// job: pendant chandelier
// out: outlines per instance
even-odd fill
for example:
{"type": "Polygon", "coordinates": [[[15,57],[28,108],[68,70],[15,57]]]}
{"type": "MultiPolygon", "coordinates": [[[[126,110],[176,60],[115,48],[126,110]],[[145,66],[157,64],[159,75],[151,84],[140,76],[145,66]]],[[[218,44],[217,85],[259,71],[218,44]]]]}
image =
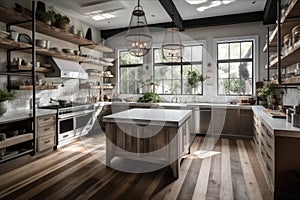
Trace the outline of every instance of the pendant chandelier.
{"type": "Polygon", "coordinates": [[[172,18],[172,27],[167,29],[165,34],[162,46],[162,53],[163,59],[170,62],[174,62],[182,60],[184,47],[182,44],[180,39],[179,30],[175,25],[173,18],[173,15],[172,18]]]}
{"type": "Polygon", "coordinates": [[[130,21],[128,30],[125,37],[125,44],[130,54],[137,57],[141,57],[147,54],[151,48],[152,44],[152,37],[150,34],[149,28],[147,27],[147,23],[145,13],[143,10],[142,6],[140,6],[140,0],[138,0],[138,5],[134,8],[130,21]]]}

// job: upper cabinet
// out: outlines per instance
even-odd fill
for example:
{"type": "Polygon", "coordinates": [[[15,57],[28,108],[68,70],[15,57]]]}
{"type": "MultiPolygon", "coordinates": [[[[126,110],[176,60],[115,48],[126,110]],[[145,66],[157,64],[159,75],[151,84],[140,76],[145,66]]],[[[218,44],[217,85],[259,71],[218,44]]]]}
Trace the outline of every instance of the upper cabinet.
{"type": "Polygon", "coordinates": [[[270,34],[268,43],[264,46],[264,52],[267,52],[268,46],[269,44],[269,53],[274,56],[270,56],[270,63],[265,66],[265,68],[274,69],[278,69],[278,55],[281,55],[281,62],[279,63],[282,70],[281,77],[282,75],[281,84],[300,84],[300,71],[299,67],[300,59],[300,0],[292,0],[289,4],[280,9],[282,14],[280,21],[280,31],[277,25],[274,31],[270,34]],[[277,39],[279,31],[281,36],[280,40],[281,46],[281,52],[277,52],[277,48],[278,44],[277,39]]]}
{"type": "MultiPolygon", "coordinates": [[[[82,47],[95,50],[100,52],[107,53],[111,53],[115,51],[111,48],[94,42],[59,28],[52,26],[40,21],[36,20],[36,32],[55,38],[75,44],[82,47]]],[[[98,65],[105,66],[113,66],[113,63],[102,60],[76,55],[69,53],[65,53],[61,51],[53,50],[45,48],[36,47],[36,55],[48,56],[70,60],[80,62],[91,62],[98,65]]],[[[25,29],[32,30],[31,17],[23,14],[14,10],[10,9],[0,6],[0,21],[1,21],[7,24],[16,24],[16,26],[20,27],[25,29]]],[[[0,48],[10,49],[29,48],[27,49],[21,50],[26,53],[31,53],[30,49],[31,45],[25,43],[13,41],[14,40],[0,38],[0,48]]]]}

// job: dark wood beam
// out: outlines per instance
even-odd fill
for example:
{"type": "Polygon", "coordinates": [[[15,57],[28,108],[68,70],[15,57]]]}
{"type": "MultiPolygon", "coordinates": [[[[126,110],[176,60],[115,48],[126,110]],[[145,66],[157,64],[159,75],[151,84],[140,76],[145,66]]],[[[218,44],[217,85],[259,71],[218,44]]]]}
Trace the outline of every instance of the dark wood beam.
{"type": "MultiPolygon", "coordinates": [[[[225,25],[253,22],[263,21],[263,11],[260,11],[256,12],[252,12],[248,13],[236,14],[221,16],[205,18],[194,19],[190,20],[184,20],[183,22],[185,29],[194,28],[198,28],[214,26],[225,25]]],[[[112,36],[120,33],[127,30],[129,28],[117,28],[119,29],[115,29],[103,30],[101,32],[101,37],[105,39],[106,39],[112,36]]],[[[151,27],[157,27],[168,28],[170,24],[168,23],[161,23],[157,24],[153,24],[149,25],[151,27]]]]}
{"type": "Polygon", "coordinates": [[[267,0],[267,1],[264,8],[264,25],[273,24],[277,23],[276,22],[277,16],[277,7],[276,0],[267,0]]]}
{"type": "Polygon", "coordinates": [[[236,14],[228,15],[212,17],[195,19],[187,20],[184,21],[185,28],[197,28],[213,26],[217,26],[234,24],[252,22],[263,21],[263,12],[261,11],[257,11],[259,12],[255,12],[236,14]]]}
{"type": "Polygon", "coordinates": [[[184,30],[184,26],[182,18],[179,13],[175,5],[172,0],[159,0],[159,1],[168,14],[171,18],[171,19],[173,18],[175,25],[180,31],[182,31],[184,30]]]}

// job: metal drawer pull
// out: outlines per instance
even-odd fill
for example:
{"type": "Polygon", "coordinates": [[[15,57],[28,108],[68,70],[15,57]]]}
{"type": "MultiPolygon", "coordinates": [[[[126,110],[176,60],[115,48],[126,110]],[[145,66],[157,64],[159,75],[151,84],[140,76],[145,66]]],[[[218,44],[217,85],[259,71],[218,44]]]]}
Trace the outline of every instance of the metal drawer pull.
{"type": "Polygon", "coordinates": [[[68,136],[68,135],[64,135],[63,138],[69,137],[68,136]]]}
{"type": "Polygon", "coordinates": [[[261,142],[261,145],[264,146],[264,144],[265,143],[261,142]]]}
{"type": "Polygon", "coordinates": [[[46,140],[48,141],[44,141],[44,144],[50,143],[52,141],[50,140],[46,140]]]}
{"type": "Polygon", "coordinates": [[[265,155],[264,152],[261,151],[261,154],[264,156],[265,155]]]}
{"type": "Polygon", "coordinates": [[[272,159],[270,155],[268,153],[266,154],[269,159],[272,159]]]}
{"type": "Polygon", "coordinates": [[[46,118],[44,118],[43,121],[51,120],[50,119],[50,117],[46,118]]]}
{"type": "Polygon", "coordinates": [[[45,128],[44,131],[46,131],[50,130],[50,128],[45,128]]]}

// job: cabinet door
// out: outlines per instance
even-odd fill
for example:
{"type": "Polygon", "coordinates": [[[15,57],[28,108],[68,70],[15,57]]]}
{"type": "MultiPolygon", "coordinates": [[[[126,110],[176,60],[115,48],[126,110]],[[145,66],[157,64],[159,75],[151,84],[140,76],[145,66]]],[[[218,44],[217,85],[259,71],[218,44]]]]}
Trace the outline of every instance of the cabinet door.
{"type": "Polygon", "coordinates": [[[206,134],[210,125],[211,119],[211,108],[200,108],[200,133],[205,134],[206,134]]]}
{"type": "Polygon", "coordinates": [[[241,135],[252,136],[253,134],[253,114],[252,110],[240,110],[240,133],[241,135]]]}
{"type": "Polygon", "coordinates": [[[222,134],[237,135],[239,135],[239,120],[238,116],[239,112],[239,109],[225,109],[226,114],[225,115],[225,119],[224,126],[222,132],[222,134]]]}

